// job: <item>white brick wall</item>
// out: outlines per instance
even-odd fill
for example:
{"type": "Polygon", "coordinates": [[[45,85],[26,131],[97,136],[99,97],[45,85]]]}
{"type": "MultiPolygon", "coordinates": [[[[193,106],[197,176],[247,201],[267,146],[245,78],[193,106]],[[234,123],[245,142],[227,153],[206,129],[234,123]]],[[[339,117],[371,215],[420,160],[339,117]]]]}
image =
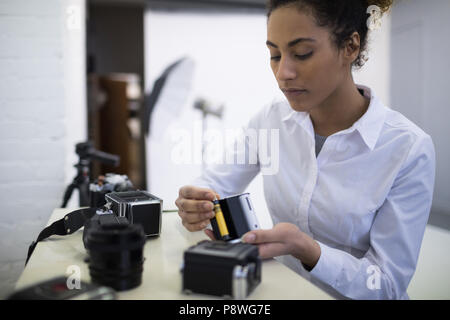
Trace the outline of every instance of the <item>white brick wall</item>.
{"type": "MultiPolygon", "coordinates": [[[[74,123],[74,114],[79,114],[75,118],[84,120],[85,110],[84,92],[82,75],[84,70],[73,70],[71,66],[75,54],[79,62],[84,60],[84,52],[73,51],[74,46],[73,41],[77,41],[74,47],[81,48],[84,44],[84,35],[74,34],[66,28],[67,5],[79,5],[84,9],[84,0],[0,0],[0,284],[0,298],[10,293],[23,268],[28,247],[45,225],[53,209],[60,205],[65,186],[75,173],[69,169],[74,159],[74,140],[79,141],[83,140],[85,124],[74,123]],[[74,127],[80,127],[79,132],[74,133],[69,130],[74,127]],[[73,104],[78,106],[79,110],[73,110],[73,104]],[[75,72],[78,79],[72,79],[75,72]],[[74,89],[78,97],[74,97],[74,89]],[[69,103],[72,110],[68,111],[69,103]]],[[[84,68],[83,63],[76,63],[76,68],[84,68]]],[[[78,32],[84,32],[84,26],[78,32]]]]}

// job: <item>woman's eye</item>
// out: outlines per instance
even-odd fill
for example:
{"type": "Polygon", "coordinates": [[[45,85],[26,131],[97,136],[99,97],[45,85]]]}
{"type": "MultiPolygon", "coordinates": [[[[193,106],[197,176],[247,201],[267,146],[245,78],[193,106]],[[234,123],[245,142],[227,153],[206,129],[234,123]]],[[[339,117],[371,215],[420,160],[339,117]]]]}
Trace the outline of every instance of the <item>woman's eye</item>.
{"type": "Polygon", "coordinates": [[[309,58],[311,55],[312,57],[313,52],[310,52],[310,53],[303,55],[296,55],[297,58],[301,60],[305,60],[309,58]]]}
{"type": "MultiPolygon", "coordinates": [[[[313,52],[310,52],[310,53],[303,55],[295,55],[296,58],[300,60],[305,60],[312,56],[313,52]]],[[[274,61],[279,61],[281,60],[281,56],[271,56],[271,60],[274,61]]]]}

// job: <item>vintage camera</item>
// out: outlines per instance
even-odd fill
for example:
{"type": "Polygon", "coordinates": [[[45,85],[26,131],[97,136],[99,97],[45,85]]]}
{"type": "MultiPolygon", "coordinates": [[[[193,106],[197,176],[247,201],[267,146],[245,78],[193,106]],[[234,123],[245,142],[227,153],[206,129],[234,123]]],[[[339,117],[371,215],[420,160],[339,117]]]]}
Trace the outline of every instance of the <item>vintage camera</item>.
{"type": "Polygon", "coordinates": [[[222,241],[203,241],[189,248],[184,253],[184,260],[182,268],[183,276],[182,289],[185,294],[196,293],[220,296],[225,298],[242,299],[246,298],[256,287],[261,281],[261,261],[258,254],[258,248],[254,245],[243,243],[233,243],[222,241]]]}
{"type": "Polygon", "coordinates": [[[138,190],[138,191],[113,192],[105,195],[106,204],[105,206],[120,217],[124,217],[132,224],[140,224],[143,228],[146,236],[158,236],[161,231],[161,217],[163,204],[163,200],[147,192],[138,190]]]}
{"type": "MultiPolygon", "coordinates": [[[[161,231],[161,217],[163,201],[159,198],[144,191],[136,190],[138,191],[112,192],[105,195],[106,200],[106,204],[100,208],[94,207],[82,208],[66,214],[63,218],[54,222],[42,230],[35,241],[33,241],[29,247],[26,260],[27,264],[37,244],[37,243],[53,235],[66,235],[74,233],[79,229],[84,226],[83,241],[87,249],[89,231],[101,229],[102,225],[132,225],[139,226],[142,230],[144,236],[158,236],[161,231]]],[[[118,226],[116,232],[121,232],[122,226],[118,226]]],[[[104,242],[106,247],[108,242],[104,242]]]]}
{"type": "Polygon", "coordinates": [[[89,185],[89,197],[90,207],[96,208],[101,207],[106,203],[105,195],[112,192],[116,192],[135,191],[136,189],[132,183],[129,179],[127,175],[121,175],[110,173],[108,173],[104,176],[99,176],[94,182],[89,185]]]}
{"type": "Polygon", "coordinates": [[[73,288],[69,286],[68,278],[64,276],[61,276],[53,278],[28,286],[13,293],[6,299],[11,300],[115,300],[117,296],[114,290],[108,287],[102,286],[95,284],[80,281],[78,287],[73,288]]]}
{"type": "Polygon", "coordinates": [[[89,254],[89,270],[92,281],[104,285],[109,286],[119,291],[126,290],[139,286],[142,280],[143,264],[143,248],[146,236],[156,236],[160,234],[161,224],[162,200],[144,191],[139,191],[112,192],[105,195],[106,205],[97,211],[94,216],[85,222],[83,236],[83,243],[89,254]]]}
{"type": "Polygon", "coordinates": [[[223,215],[228,233],[226,239],[223,235],[223,231],[220,230],[222,226],[217,222],[217,210],[216,213],[216,217],[211,220],[211,225],[216,239],[223,240],[233,240],[241,238],[246,233],[249,231],[259,229],[260,227],[254,208],[251,201],[249,192],[244,194],[236,195],[217,200],[216,200],[223,215]]]}

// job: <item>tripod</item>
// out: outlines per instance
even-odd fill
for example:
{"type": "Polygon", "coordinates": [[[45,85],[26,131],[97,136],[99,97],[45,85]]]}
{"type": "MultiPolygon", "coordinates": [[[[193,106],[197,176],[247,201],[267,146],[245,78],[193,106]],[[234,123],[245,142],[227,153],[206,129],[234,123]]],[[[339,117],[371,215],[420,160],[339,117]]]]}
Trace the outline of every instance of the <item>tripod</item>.
{"type": "Polygon", "coordinates": [[[221,120],[223,113],[224,109],[224,105],[222,105],[215,110],[212,109],[210,103],[204,99],[200,98],[195,101],[194,105],[194,109],[199,109],[202,113],[202,147],[201,151],[202,157],[202,171],[206,168],[204,156],[205,157],[206,144],[205,141],[205,134],[207,130],[207,124],[206,119],[208,115],[212,115],[217,117],[221,120]]]}
{"type": "Polygon", "coordinates": [[[120,161],[120,156],[115,155],[96,150],[93,146],[91,142],[85,142],[76,144],[76,152],[79,157],[79,162],[73,166],[77,169],[77,173],[72,182],[67,187],[64,194],[61,207],[65,208],[72,195],[73,192],[76,188],[79,192],[79,203],[80,207],[89,206],[89,181],[90,165],[92,160],[96,160],[109,165],[118,166],[120,161]]]}

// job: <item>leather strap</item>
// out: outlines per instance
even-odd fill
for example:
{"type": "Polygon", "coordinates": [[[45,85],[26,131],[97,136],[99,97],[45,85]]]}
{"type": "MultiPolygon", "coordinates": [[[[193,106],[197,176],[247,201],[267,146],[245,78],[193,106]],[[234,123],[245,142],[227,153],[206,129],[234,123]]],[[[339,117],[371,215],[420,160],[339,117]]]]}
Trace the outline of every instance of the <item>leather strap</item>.
{"type": "Polygon", "coordinates": [[[61,219],[54,222],[49,226],[43,229],[40,233],[35,241],[33,241],[29,247],[27,257],[25,264],[26,265],[34,250],[38,242],[39,242],[53,235],[60,235],[62,236],[74,233],[74,232],[84,226],[85,222],[95,215],[98,209],[99,208],[84,208],[71,212],[66,215],[61,219]]]}

